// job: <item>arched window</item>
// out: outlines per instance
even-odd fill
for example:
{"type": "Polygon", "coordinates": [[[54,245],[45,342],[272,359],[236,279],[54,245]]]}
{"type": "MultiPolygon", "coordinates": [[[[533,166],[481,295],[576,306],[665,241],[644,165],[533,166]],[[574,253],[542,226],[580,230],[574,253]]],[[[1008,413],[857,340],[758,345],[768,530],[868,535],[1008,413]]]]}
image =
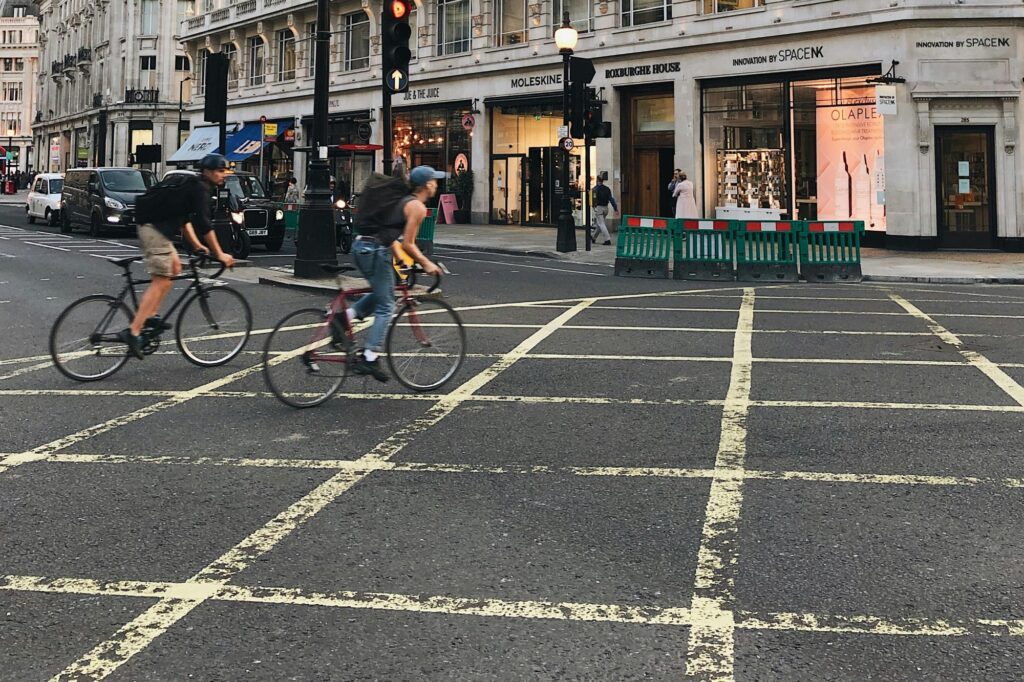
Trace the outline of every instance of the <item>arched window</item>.
{"type": "Polygon", "coordinates": [[[276,78],[279,81],[293,80],[295,77],[296,55],[295,48],[295,33],[289,28],[278,30],[276,39],[278,60],[277,61],[276,78]]]}
{"type": "Polygon", "coordinates": [[[266,63],[265,56],[266,46],[264,40],[259,36],[253,36],[248,39],[249,57],[249,86],[258,86],[263,85],[265,81],[266,63]]]}

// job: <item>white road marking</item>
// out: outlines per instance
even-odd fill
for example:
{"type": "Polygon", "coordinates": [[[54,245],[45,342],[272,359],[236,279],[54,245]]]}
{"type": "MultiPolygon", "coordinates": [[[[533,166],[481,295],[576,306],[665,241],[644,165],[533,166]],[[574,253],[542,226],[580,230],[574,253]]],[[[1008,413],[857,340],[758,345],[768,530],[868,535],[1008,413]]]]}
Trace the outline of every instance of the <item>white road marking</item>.
{"type": "Polygon", "coordinates": [[[613,275],[607,273],[602,273],[590,272],[568,269],[536,266],[519,263],[511,263],[499,261],[485,260],[479,260],[466,258],[462,258],[445,255],[444,260],[467,261],[484,264],[500,264],[514,267],[535,269],[562,273],[604,277],[609,277],[613,275]]]}

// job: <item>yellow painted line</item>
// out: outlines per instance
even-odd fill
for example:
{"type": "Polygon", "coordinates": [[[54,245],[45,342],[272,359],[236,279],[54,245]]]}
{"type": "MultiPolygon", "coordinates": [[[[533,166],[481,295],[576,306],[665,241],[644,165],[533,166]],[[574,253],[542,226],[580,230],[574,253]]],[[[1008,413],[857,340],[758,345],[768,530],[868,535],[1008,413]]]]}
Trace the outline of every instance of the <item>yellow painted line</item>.
{"type": "Polygon", "coordinates": [[[851,633],[887,636],[937,636],[956,637],[973,635],[980,636],[1024,636],[1024,620],[989,619],[957,620],[918,618],[904,618],[898,619],[867,615],[830,615],[791,613],[775,613],[759,614],[743,612],[738,615],[737,626],[745,629],[762,630],[851,633]]]}
{"type": "MultiPolygon", "coordinates": [[[[860,336],[929,337],[933,334],[926,332],[843,330],[804,330],[782,329],[755,329],[750,333],[763,334],[841,335],[860,336]]],[[[729,328],[675,327],[651,326],[586,325],[567,325],[565,329],[605,331],[649,331],[672,332],[727,333],[732,334],[736,330],[729,328]]],[[[1005,334],[1001,335],[973,333],[961,335],[972,337],[1007,338],[1013,338],[1024,336],[1024,334],[1005,334]]]]}
{"type": "MultiPolygon", "coordinates": [[[[188,602],[174,598],[162,599],[119,630],[112,638],[103,642],[65,669],[58,678],[72,680],[80,677],[96,680],[106,677],[220,589],[230,580],[341,495],[364,479],[371,472],[339,471],[322,483],[189,579],[187,583],[204,586],[209,589],[188,602]]],[[[437,423],[453,411],[463,400],[488,383],[592,303],[594,299],[587,299],[567,310],[523,341],[510,352],[445,396],[422,416],[414,420],[361,457],[356,463],[375,465],[388,460],[403,449],[415,436],[437,423]]],[[[272,362],[287,358],[286,354],[275,358],[272,362]]],[[[302,353],[306,347],[300,347],[295,353],[302,353]]],[[[212,391],[223,383],[208,387],[212,391]]]]}
{"type": "Polygon", "coordinates": [[[964,347],[962,340],[907,300],[895,293],[890,293],[891,298],[911,315],[926,323],[935,335],[948,345],[954,346],[969,364],[977,368],[1002,390],[1020,405],[1024,407],[1024,388],[995,364],[978,352],[964,347]]]}
{"type": "Polygon", "coordinates": [[[53,367],[53,362],[50,360],[47,361],[21,368],[0,376],[0,381],[6,380],[39,370],[53,367]]]}
{"type": "Polygon", "coordinates": [[[1013,405],[985,405],[929,403],[901,403],[879,402],[837,401],[813,401],[751,400],[750,407],[785,408],[826,408],[900,410],[991,412],[1024,413],[1024,407],[1013,405]]]}
{"type": "Polygon", "coordinates": [[[52,359],[48,353],[44,355],[38,355],[15,358],[0,360],[0,366],[11,364],[20,364],[28,362],[34,362],[52,359]]]}
{"type": "Polygon", "coordinates": [[[733,678],[734,660],[734,573],[738,559],[737,548],[742,501],[742,490],[747,434],[746,422],[749,409],[753,363],[752,346],[754,319],[755,289],[749,288],[744,293],[734,337],[730,383],[721,419],[720,438],[700,542],[691,608],[694,618],[688,639],[686,676],[709,680],[729,680],[733,678]]]}

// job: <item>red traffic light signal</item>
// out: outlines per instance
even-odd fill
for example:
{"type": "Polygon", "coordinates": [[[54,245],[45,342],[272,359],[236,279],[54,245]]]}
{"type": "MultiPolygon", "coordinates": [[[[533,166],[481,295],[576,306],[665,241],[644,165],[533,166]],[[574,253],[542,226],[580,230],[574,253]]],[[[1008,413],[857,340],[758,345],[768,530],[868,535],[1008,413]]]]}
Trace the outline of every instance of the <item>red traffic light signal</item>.
{"type": "Polygon", "coordinates": [[[390,0],[390,14],[394,19],[401,20],[405,19],[409,13],[410,10],[409,5],[405,0],[390,0]]]}
{"type": "Polygon", "coordinates": [[[408,87],[409,73],[409,65],[412,55],[409,43],[412,32],[409,20],[412,9],[411,0],[384,0],[384,9],[381,28],[382,32],[382,79],[386,90],[396,93],[405,91],[408,87]]]}

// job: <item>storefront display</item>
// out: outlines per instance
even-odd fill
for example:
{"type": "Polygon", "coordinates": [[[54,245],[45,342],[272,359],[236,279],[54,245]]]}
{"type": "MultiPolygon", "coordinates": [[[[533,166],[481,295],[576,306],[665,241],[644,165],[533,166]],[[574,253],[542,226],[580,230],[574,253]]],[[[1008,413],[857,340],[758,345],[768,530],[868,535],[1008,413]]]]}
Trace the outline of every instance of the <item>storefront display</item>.
{"type": "Polygon", "coordinates": [[[730,208],[759,208],[780,209],[780,201],[785,175],[785,158],[782,150],[768,149],[750,149],[746,150],[718,151],[718,167],[719,189],[718,206],[730,208]]]}
{"type": "MultiPolygon", "coordinates": [[[[396,109],[393,114],[393,144],[395,159],[401,158],[408,169],[425,164],[450,174],[455,172],[456,159],[470,159],[473,130],[463,125],[463,119],[471,113],[471,103],[456,102],[444,105],[433,105],[423,108],[410,108],[396,109]]],[[[446,183],[443,179],[440,183],[442,192],[446,183]]]]}

